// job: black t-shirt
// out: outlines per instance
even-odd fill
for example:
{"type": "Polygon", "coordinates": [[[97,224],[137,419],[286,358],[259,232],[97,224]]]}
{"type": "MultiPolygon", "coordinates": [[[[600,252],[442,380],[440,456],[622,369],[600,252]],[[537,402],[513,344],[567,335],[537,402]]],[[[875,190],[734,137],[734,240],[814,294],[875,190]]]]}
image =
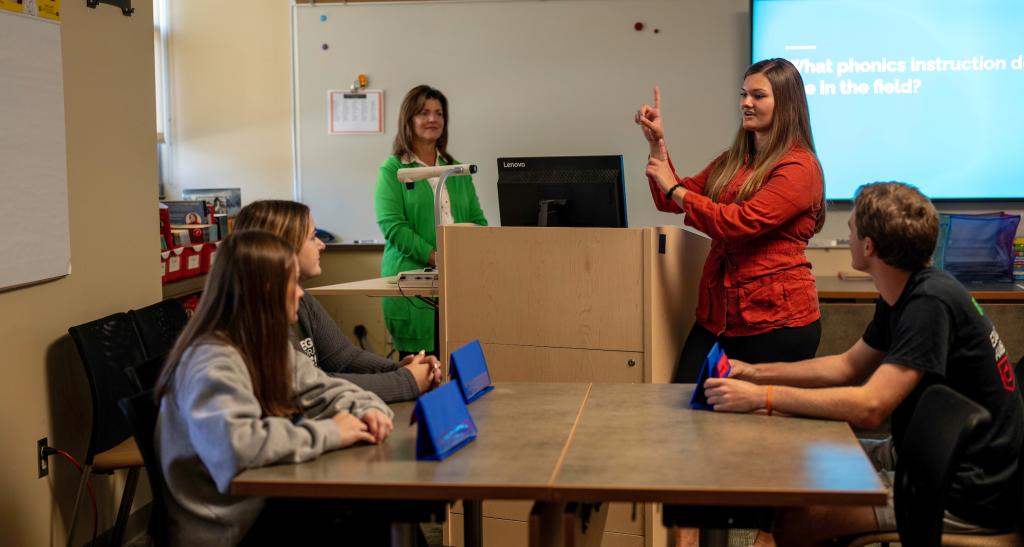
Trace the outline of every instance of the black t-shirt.
{"type": "Polygon", "coordinates": [[[943,383],[987,409],[993,418],[969,442],[967,452],[952,481],[947,508],[955,515],[982,526],[999,527],[1012,523],[1014,506],[1019,496],[1020,484],[1013,484],[1024,437],[1024,406],[1013,373],[1013,366],[993,325],[963,286],[947,273],[927,267],[912,274],[895,305],[890,306],[881,298],[877,299],[875,314],[862,338],[869,346],[886,353],[883,363],[905,366],[926,372],[921,382],[895,410],[892,416],[892,432],[898,458],[901,439],[920,395],[932,384],[943,383]]]}

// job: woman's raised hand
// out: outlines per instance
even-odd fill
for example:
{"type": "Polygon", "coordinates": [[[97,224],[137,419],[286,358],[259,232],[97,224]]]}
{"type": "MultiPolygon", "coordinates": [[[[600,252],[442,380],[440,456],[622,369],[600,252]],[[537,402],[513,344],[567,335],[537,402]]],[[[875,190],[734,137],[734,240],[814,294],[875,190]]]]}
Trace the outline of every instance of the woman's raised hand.
{"type": "MultiPolygon", "coordinates": [[[[678,181],[667,159],[667,154],[663,139],[653,146],[646,169],[646,175],[654,179],[658,184],[662,192],[664,192],[676,185],[678,181]],[[659,151],[657,153],[653,152],[655,148],[659,151]]],[[[685,192],[684,190],[680,195],[685,192]]]]}
{"type": "Polygon", "coordinates": [[[645,103],[635,115],[635,123],[641,126],[645,138],[648,142],[651,148],[652,156],[657,152],[658,143],[664,139],[664,132],[660,108],[660,90],[658,86],[654,86],[654,103],[653,107],[645,103]]]}

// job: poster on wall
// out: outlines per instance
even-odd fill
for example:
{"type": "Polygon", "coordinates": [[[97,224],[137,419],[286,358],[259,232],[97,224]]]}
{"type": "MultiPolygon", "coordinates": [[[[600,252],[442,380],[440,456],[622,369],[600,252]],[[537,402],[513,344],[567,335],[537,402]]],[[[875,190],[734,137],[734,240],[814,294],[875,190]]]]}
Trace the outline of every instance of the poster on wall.
{"type": "Polygon", "coordinates": [[[383,116],[383,90],[361,90],[357,92],[337,90],[330,90],[328,94],[328,133],[332,135],[359,134],[380,134],[384,133],[383,116]]]}
{"type": "Polygon", "coordinates": [[[10,11],[43,18],[56,21],[60,21],[60,8],[61,0],[0,0],[0,10],[10,11]]]}

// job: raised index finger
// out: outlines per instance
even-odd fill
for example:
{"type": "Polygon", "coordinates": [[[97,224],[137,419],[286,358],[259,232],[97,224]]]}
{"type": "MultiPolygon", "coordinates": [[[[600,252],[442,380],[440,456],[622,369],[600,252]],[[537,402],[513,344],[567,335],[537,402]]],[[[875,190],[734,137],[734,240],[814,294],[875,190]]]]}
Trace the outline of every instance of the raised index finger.
{"type": "Polygon", "coordinates": [[[660,110],[660,89],[658,85],[654,86],[654,108],[660,110]]]}

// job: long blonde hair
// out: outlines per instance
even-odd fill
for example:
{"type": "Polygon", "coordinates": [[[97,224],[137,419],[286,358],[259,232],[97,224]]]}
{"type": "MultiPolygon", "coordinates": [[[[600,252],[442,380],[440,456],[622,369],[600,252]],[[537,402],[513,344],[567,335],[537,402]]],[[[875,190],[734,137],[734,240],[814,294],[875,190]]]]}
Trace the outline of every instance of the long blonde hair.
{"type": "Polygon", "coordinates": [[[286,200],[259,200],[251,203],[242,208],[235,221],[234,228],[238,230],[263,230],[277,235],[293,246],[296,253],[300,251],[307,240],[312,227],[312,221],[309,207],[302,203],[286,200]]]}
{"type": "MultiPolygon", "coordinates": [[[[774,98],[774,109],[772,123],[762,150],[756,150],[754,133],[740,127],[731,147],[721,155],[710,173],[705,192],[712,200],[718,201],[725,187],[743,167],[749,167],[751,171],[734,200],[740,202],[747,200],[764,185],[770,172],[785,154],[795,146],[804,148],[816,156],[803,80],[798,70],[786,59],[774,58],[760,61],[750,66],[744,74],[744,79],[754,74],[763,74],[771,85],[774,98]]],[[[814,233],[819,232],[825,220],[826,209],[823,191],[814,233]]]]}
{"type": "Polygon", "coordinates": [[[171,350],[156,386],[155,395],[158,401],[168,390],[185,351],[206,341],[230,344],[240,354],[249,372],[255,396],[266,416],[290,416],[296,409],[289,367],[290,351],[287,290],[298,266],[292,246],[276,235],[264,231],[246,230],[234,232],[222,242],[202,294],[198,308],[171,350]]]}

